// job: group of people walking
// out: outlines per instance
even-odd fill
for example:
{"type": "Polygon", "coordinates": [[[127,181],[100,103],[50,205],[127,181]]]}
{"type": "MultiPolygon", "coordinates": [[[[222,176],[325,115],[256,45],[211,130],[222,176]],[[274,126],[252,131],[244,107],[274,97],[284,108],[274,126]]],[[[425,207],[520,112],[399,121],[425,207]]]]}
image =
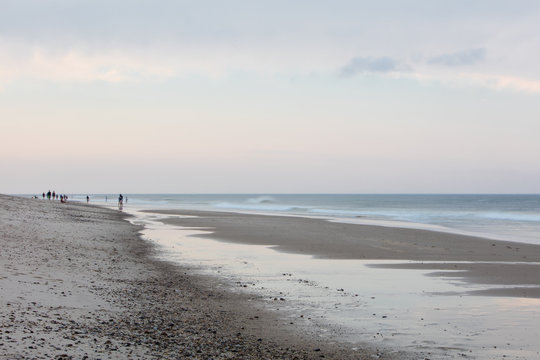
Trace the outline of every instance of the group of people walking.
{"type": "Polygon", "coordinates": [[[57,194],[53,189],[52,193],[50,190],[46,193],[44,192],[42,193],[42,197],[43,199],[47,198],[49,200],[59,200],[63,203],[67,202],[69,196],[61,194],[57,194]]]}
{"type": "MultiPolygon", "coordinates": [[[[59,200],[63,203],[67,202],[69,196],[62,194],[55,193],[54,189],[51,193],[50,189],[47,193],[43,192],[42,197],[43,199],[47,198],[49,200],[59,200]]],[[[119,207],[123,207],[124,203],[127,203],[128,198],[119,193],[118,202],[119,207]]],[[[89,203],[90,199],[90,198],[87,194],[86,198],[86,202],[89,203]]],[[[106,203],[108,198],[106,195],[105,198],[106,203]]],[[[37,198],[37,196],[34,197],[37,198]]]]}

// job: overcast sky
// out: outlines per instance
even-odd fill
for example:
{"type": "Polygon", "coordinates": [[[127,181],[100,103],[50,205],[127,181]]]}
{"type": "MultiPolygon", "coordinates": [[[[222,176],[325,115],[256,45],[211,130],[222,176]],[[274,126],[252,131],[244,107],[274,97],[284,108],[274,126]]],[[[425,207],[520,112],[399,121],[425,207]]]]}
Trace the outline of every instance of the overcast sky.
{"type": "Polygon", "coordinates": [[[540,1],[513,0],[307,1],[40,0],[0,0],[0,163],[2,167],[0,193],[40,193],[49,189],[69,193],[231,193],[540,193],[540,1]]]}

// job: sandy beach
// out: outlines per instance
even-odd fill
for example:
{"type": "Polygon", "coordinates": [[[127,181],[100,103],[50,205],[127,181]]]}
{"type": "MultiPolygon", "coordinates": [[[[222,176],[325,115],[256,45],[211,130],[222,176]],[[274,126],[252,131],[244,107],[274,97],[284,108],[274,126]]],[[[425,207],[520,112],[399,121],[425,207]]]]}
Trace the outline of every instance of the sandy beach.
{"type": "Polygon", "coordinates": [[[390,356],[367,344],[361,349],[352,350],[345,346],[320,340],[315,329],[307,333],[300,334],[294,324],[262,309],[251,296],[228,292],[219,283],[219,279],[195,275],[188,268],[154,259],[154,247],[138,236],[139,228],[125,221],[125,214],[117,211],[79,203],[62,204],[58,202],[0,195],[0,240],[1,256],[0,291],[2,295],[0,309],[0,358],[5,359],[116,359],[178,359],[183,358],[206,359],[320,359],[408,358],[406,354],[396,351],[390,356]]]}
{"type": "Polygon", "coordinates": [[[273,246],[279,251],[311,255],[322,258],[339,259],[412,260],[425,263],[381,265],[371,266],[433,270],[432,276],[459,277],[467,281],[492,285],[491,289],[477,292],[478,295],[489,295],[540,298],[540,246],[536,245],[501,241],[432,231],[330,222],[323,219],[312,219],[308,218],[197,211],[175,211],[154,211],[162,214],[196,216],[194,217],[164,219],[165,223],[212,231],[200,236],[224,241],[273,246]]]}
{"type": "MultiPolygon", "coordinates": [[[[366,359],[370,358],[389,359],[438,358],[429,347],[412,346],[414,352],[363,340],[353,342],[339,341],[341,329],[337,329],[332,337],[317,321],[294,321],[283,311],[269,310],[259,296],[250,292],[233,291],[225,278],[201,274],[188,264],[166,261],[156,243],[141,238],[141,227],[129,223],[125,212],[79,203],[62,204],[58,202],[0,195],[1,271],[0,275],[1,307],[0,359],[39,359],[166,358],[224,359],[229,358],[256,359],[366,359]]],[[[300,254],[341,261],[352,259],[372,260],[371,268],[425,269],[431,277],[458,278],[471,283],[489,284],[487,289],[470,291],[469,295],[515,298],[540,298],[540,246],[499,241],[430,231],[329,222],[323,219],[184,210],[146,212],[167,215],[159,221],[197,231],[196,238],[204,237],[222,242],[271,246],[282,253],[300,254]]],[[[448,358],[445,348],[432,343],[442,358],[448,358]]],[[[494,350],[502,339],[494,339],[494,350]]],[[[464,353],[468,347],[465,343],[459,352],[464,353]]],[[[371,294],[360,295],[369,299],[371,294]]]]}

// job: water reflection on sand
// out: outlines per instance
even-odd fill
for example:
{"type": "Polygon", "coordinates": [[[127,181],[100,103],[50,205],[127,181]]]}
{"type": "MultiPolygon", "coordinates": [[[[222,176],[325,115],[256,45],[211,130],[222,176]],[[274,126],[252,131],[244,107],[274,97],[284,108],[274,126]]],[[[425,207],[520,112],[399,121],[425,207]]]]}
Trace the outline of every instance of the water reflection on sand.
{"type": "Polygon", "coordinates": [[[428,276],[432,270],[379,268],[370,265],[384,263],[389,264],[393,261],[316,259],[310,256],[277,252],[270,247],[220,242],[199,237],[205,230],[173,227],[159,222],[163,215],[132,212],[137,217],[132,221],[145,225],[143,236],[161,246],[163,259],[189,265],[206,274],[217,275],[229,279],[232,290],[253,292],[266,300],[266,306],[271,310],[280,311],[301,325],[326,324],[328,331],[321,331],[321,336],[355,346],[364,342],[376,343],[388,349],[397,348],[430,353],[435,358],[469,357],[479,359],[505,358],[530,359],[539,357],[540,346],[537,341],[540,336],[540,299],[487,296],[469,296],[470,291],[485,290],[491,286],[461,281],[459,277],[440,277],[428,276]]]}

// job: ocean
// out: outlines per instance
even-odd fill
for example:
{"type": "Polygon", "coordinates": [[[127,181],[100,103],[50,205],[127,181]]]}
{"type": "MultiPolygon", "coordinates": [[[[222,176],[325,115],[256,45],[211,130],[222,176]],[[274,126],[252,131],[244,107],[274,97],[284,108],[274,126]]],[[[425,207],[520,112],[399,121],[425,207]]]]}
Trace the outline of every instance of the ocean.
{"type": "MultiPolygon", "coordinates": [[[[190,194],[127,194],[129,204],[134,207],[149,209],[188,209],[243,212],[248,213],[290,215],[325,218],[335,221],[423,229],[479,236],[493,239],[540,244],[540,195],[399,195],[325,194],[206,194],[202,195],[190,194]]],[[[119,194],[91,195],[91,202],[103,203],[106,195],[109,202],[114,202],[119,194]]],[[[75,195],[74,199],[85,201],[86,195],[75,195]]]]}

